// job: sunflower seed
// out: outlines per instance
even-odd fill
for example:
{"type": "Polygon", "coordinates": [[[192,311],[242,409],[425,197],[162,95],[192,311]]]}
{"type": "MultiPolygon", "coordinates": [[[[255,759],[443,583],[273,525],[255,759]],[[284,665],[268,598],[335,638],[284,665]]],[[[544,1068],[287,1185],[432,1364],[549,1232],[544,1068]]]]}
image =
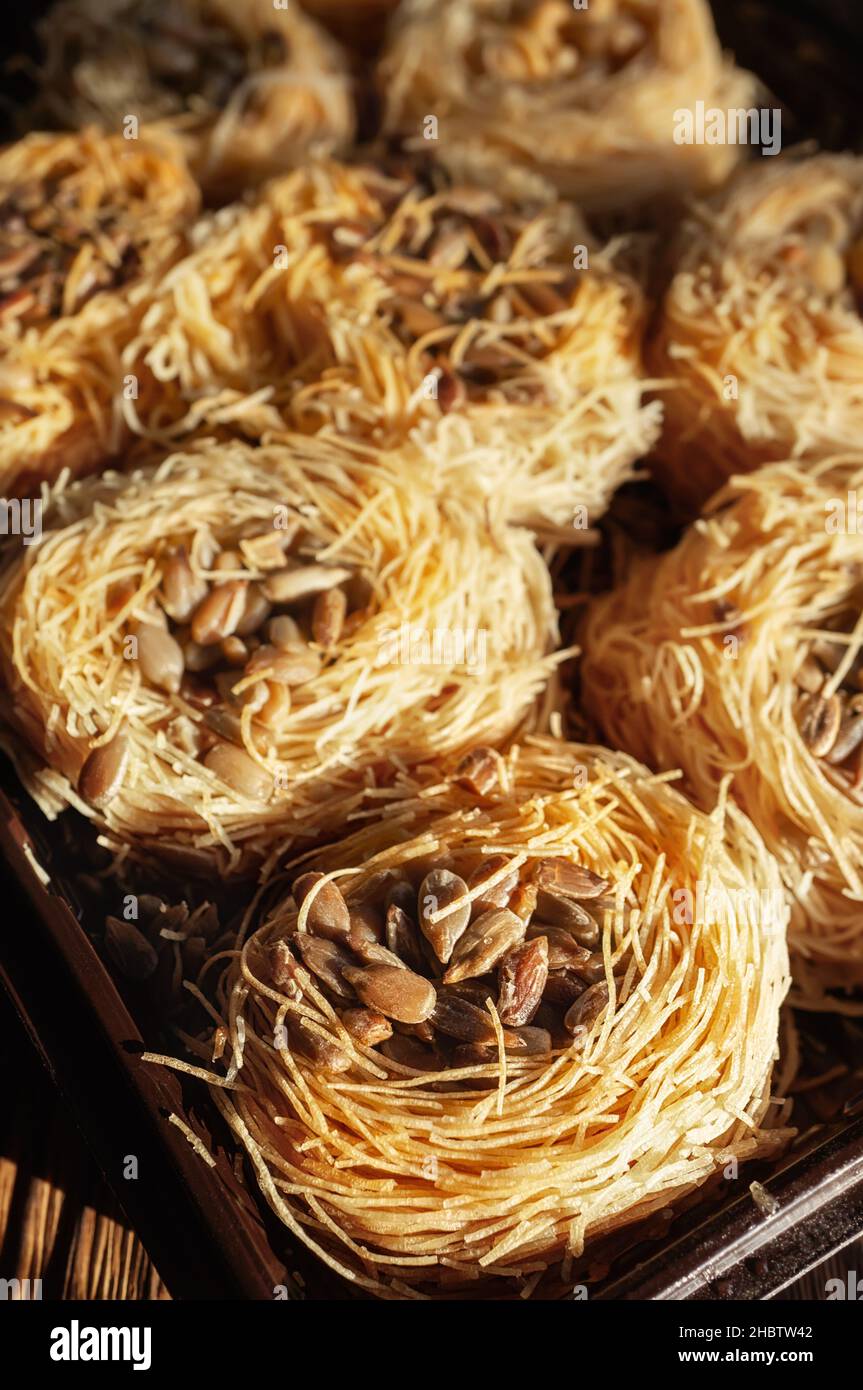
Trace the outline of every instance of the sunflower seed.
{"type": "Polygon", "coordinates": [[[365,1005],[401,1022],[412,1024],[422,1023],[429,1018],[435,1006],[436,992],[430,982],[408,970],[382,964],[373,964],[364,967],[345,970],[345,976],[365,1005]]]}
{"type": "Polygon", "coordinates": [[[498,966],[499,984],[499,994],[497,1008],[501,1022],[507,1026],[519,1027],[530,1023],[541,1001],[548,975],[548,942],[544,936],[524,943],[507,954],[498,966]]]}
{"type": "Polygon", "coordinates": [[[127,774],[130,760],[130,749],[125,736],[117,735],[111,741],[92,750],[83,764],[78,781],[78,791],[83,800],[97,809],[103,808],[118,794],[127,774]]]}
{"type": "Polygon", "coordinates": [[[418,973],[423,973],[425,968],[425,959],[419,944],[416,926],[410,917],[393,902],[387,910],[386,921],[386,947],[402,960],[411,969],[418,973]]]}
{"type": "Polygon", "coordinates": [[[816,694],[820,691],[824,683],[825,675],[823,667],[810,656],[807,656],[797,671],[795,678],[797,685],[807,693],[816,694]]]}
{"type": "Polygon", "coordinates": [[[382,1044],[380,1050],[383,1056],[397,1064],[416,1071],[429,1072],[439,1072],[442,1068],[442,1062],[439,1056],[429,1047],[413,1038],[396,1033],[382,1044]]]}
{"type": "Polygon", "coordinates": [[[206,941],[211,942],[221,934],[221,923],[218,909],[214,903],[206,902],[201,904],[192,914],[189,920],[190,925],[194,922],[195,929],[206,941]]]}
{"type": "Polygon", "coordinates": [[[213,570],[218,573],[226,573],[244,570],[243,556],[239,550],[229,548],[218,554],[213,563],[213,570]]]}
{"type": "Polygon", "coordinates": [[[592,927],[596,928],[596,924],[587,911],[573,899],[539,887],[535,914],[537,918],[552,925],[563,927],[573,932],[592,927]]]}
{"type": "Polygon", "coordinates": [[[169,559],[162,573],[162,606],[173,621],[183,624],[189,622],[196,610],[209,593],[209,586],[206,580],[195,574],[189,562],[185,548],[180,547],[169,559]]]}
{"type": "Polygon", "coordinates": [[[826,761],[832,765],[840,765],[858,748],[863,740],[863,714],[843,714],[835,742],[826,756],[826,761]]]}
{"type": "Polygon", "coordinates": [[[347,599],[342,589],[334,588],[319,594],[315,601],[311,623],[312,639],[327,652],[331,651],[337,644],[341,635],[347,611],[347,599]]]}
{"type": "Polygon", "coordinates": [[[548,966],[551,971],[566,968],[577,969],[587,964],[591,957],[591,952],[577,942],[573,935],[567,929],[533,922],[528,930],[528,937],[535,940],[541,935],[546,938],[548,945],[548,966]]]}
{"type": "Polygon", "coordinates": [[[435,1033],[431,1023],[427,1021],[417,1024],[407,1024],[396,1021],[393,1025],[395,1032],[417,1038],[422,1042],[435,1043],[435,1033]]]}
{"type": "Polygon", "coordinates": [[[168,924],[166,920],[169,916],[174,920],[174,914],[179,914],[175,920],[183,923],[188,915],[188,909],[185,904],[178,904],[170,908],[164,899],[153,894],[142,893],[138,895],[137,900],[138,919],[142,926],[148,929],[155,923],[160,927],[168,924]]]}
{"type": "Polygon", "coordinates": [[[370,904],[359,904],[350,907],[350,939],[361,940],[371,942],[382,943],[384,939],[384,924],[380,912],[370,904]]]}
{"type": "Polygon", "coordinates": [[[525,1026],[506,1033],[506,1051],[521,1055],[544,1055],[552,1050],[552,1038],[550,1032],[544,1028],[532,1026],[525,1026]]]}
{"type": "Polygon", "coordinates": [[[587,988],[587,984],[565,969],[549,972],[542,999],[550,1003],[567,1009],[584,994],[587,988]]]}
{"type": "Polygon", "coordinates": [[[411,884],[407,879],[389,875],[381,886],[385,889],[384,904],[387,911],[391,905],[399,907],[412,921],[416,921],[417,911],[417,895],[411,884]]]}
{"type": "Polygon", "coordinates": [[[452,410],[463,403],[466,398],[466,393],[463,383],[453,372],[442,368],[437,368],[437,397],[439,408],[443,414],[447,414],[452,410]]]}
{"type": "Polygon", "coordinates": [[[345,971],[354,966],[350,954],[338,945],[335,941],[313,936],[308,932],[298,932],[293,939],[295,945],[308,969],[340,999],[353,999],[354,993],[345,977],[345,971]]]}
{"type": "Polygon", "coordinates": [[[107,953],[123,974],[131,980],[140,982],[150,978],[158,967],[158,958],[155,949],[143,934],[129,921],[108,916],[105,925],[105,945],[107,953]]]}
{"type": "Polygon", "coordinates": [[[233,744],[240,750],[243,746],[244,742],[241,717],[235,712],[216,707],[204,710],[204,725],[221,739],[233,744]]]}
{"type": "Polygon", "coordinates": [[[250,584],[247,591],[242,615],[236,625],[235,632],[238,637],[246,637],[258,632],[270,615],[271,605],[258,584],[250,584]]]}
{"type": "Polygon", "coordinates": [[[496,991],[492,976],[488,976],[483,979],[470,979],[444,986],[448,996],[455,996],[466,1000],[487,1013],[486,1005],[489,1000],[494,1000],[496,991]]]}
{"type": "Polygon", "coordinates": [[[137,635],[138,660],[141,673],[150,684],[170,694],[175,694],[179,691],[184,670],[184,656],[181,647],[169,633],[156,626],[145,624],[139,628],[137,635]]]}
{"type": "Polygon", "coordinates": [[[347,1051],[319,1033],[304,1019],[289,1019],[286,1026],[288,1044],[291,1051],[297,1053],[321,1070],[338,1073],[348,1070],[351,1065],[351,1057],[347,1051]]]}
{"type": "Polygon", "coordinates": [[[589,987],[569,1008],[564,1019],[564,1027],[570,1034],[575,1034],[577,1030],[590,1028],[609,1002],[609,992],[607,982],[601,981],[589,987]]]}
{"type": "Polygon", "coordinates": [[[272,774],[255,762],[245,750],[231,743],[218,743],[205,755],[204,765],[222,781],[240,795],[256,801],[266,801],[271,796],[274,784],[272,774]]]}
{"type": "Polygon", "coordinates": [[[438,921],[430,921],[432,915],[467,897],[468,891],[467,885],[461,877],[445,869],[435,869],[425,876],[418,894],[418,912],[420,929],[433,948],[439,960],[445,964],[451,959],[454,948],[469,924],[472,906],[466,900],[438,921]]]}
{"type": "Polygon", "coordinates": [[[811,653],[818,662],[830,673],[835,673],[847,653],[847,646],[840,642],[833,641],[823,638],[819,638],[812,643],[811,653]]]}
{"type": "Polygon", "coordinates": [[[222,656],[229,665],[235,667],[243,666],[249,658],[249,652],[246,645],[239,636],[234,635],[225,639],[220,643],[219,650],[222,656]]]}
{"type": "MultiPolygon", "coordinates": [[[[536,1027],[524,1027],[513,1030],[506,1030],[504,1036],[504,1049],[507,1055],[519,1058],[536,1055],[545,1055],[552,1050],[552,1037],[548,1030],[536,1027]]],[[[454,1066],[487,1065],[497,1061],[498,1054],[497,1047],[491,1044],[461,1044],[453,1052],[452,1059],[454,1066]]]]}
{"type": "Polygon", "coordinates": [[[206,956],[206,944],[203,937],[195,935],[187,937],[181,948],[183,966],[188,976],[195,979],[204,963],[206,956]]]}
{"type": "Polygon", "coordinates": [[[489,1065],[497,1060],[497,1049],[487,1044],[459,1044],[452,1052],[452,1064],[454,1068],[458,1068],[489,1065]]]}
{"type": "Polygon", "coordinates": [[[291,711],[292,701],[290,686],[275,684],[269,685],[265,682],[262,682],[267,692],[267,697],[265,702],[257,713],[257,721],[267,728],[276,729],[287,719],[291,711]]]}
{"type": "Polygon", "coordinates": [[[535,881],[538,889],[545,889],[557,894],[579,899],[591,899],[603,895],[610,887],[609,882],[583,866],[577,865],[561,858],[541,860],[536,868],[535,881]]]}
{"type": "Polygon", "coordinates": [[[233,634],[244,613],[248,585],[246,580],[232,580],[219,585],[210,592],[197,607],[192,617],[191,630],[192,640],[202,646],[211,646],[219,643],[225,638],[233,634]]]}
{"type": "Polygon", "coordinates": [[[825,757],[831,750],[837,738],[841,723],[841,703],[837,694],[825,699],[819,695],[806,697],[802,708],[799,726],[802,738],[812,755],[817,758],[825,757]]]}
{"type": "Polygon", "coordinates": [[[269,643],[279,649],[291,648],[302,643],[303,639],[302,633],[298,623],[288,615],[279,615],[270,619],[266,628],[266,633],[269,643]]]}
{"type": "Polygon", "coordinates": [[[482,975],[493,968],[504,955],[524,937],[525,923],[509,909],[498,908],[483,914],[470,925],[457,943],[452,954],[452,964],[443,978],[447,984],[482,975]]]}
{"type": "Polygon", "coordinates": [[[497,757],[491,749],[484,747],[477,747],[466,754],[457,764],[454,775],[456,782],[478,795],[486,795],[497,786],[499,778],[499,769],[497,757]]]}
{"type": "Polygon", "coordinates": [[[306,683],[313,679],[321,672],[321,657],[305,644],[298,644],[292,647],[280,649],[267,645],[262,646],[254,653],[246,668],[248,675],[258,674],[263,678],[274,683],[295,687],[306,683]]]}
{"type": "Polygon", "coordinates": [[[469,253],[470,247],[465,232],[455,227],[444,227],[435,237],[431,247],[426,254],[429,264],[447,269],[456,269],[462,266],[469,253]]]}
{"type": "Polygon", "coordinates": [[[392,1037],[393,1033],[392,1025],[381,1013],[365,1008],[346,1009],[341,1015],[341,1021],[352,1038],[362,1046],[374,1047],[392,1037]]]}
{"type": "Polygon", "coordinates": [[[524,283],[519,286],[519,293],[525,299],[532,310],[541,317],[548,317],[567,312],[570,307],[570,302],[551,285],[547,283],[537,282],[524,283]]]}
{"type": "Polygon", "coordinates": [[[430,1017],[430,1022],[441,1032],[462,1042],[473,1043],[489,1043],[494,1041],[495,1033],[491,1018],[487,1012],[473,1004],[457,996],[440,992],[433,1012],[430,1017]]]}
{"type": "Polygon", "coordinates": [[[509,909],[526,924],[530,921],[537,904],[538,891],[535,885],[529,882],[525,882],[518,885],[512,894],[507,905],[509,909]]]}
{"type": "Polygon", "coordinates": [[[808,258],[807,273],[813,285],[823,294],[830,296],[836,294],[846,286],[846,265],[839,253],[825,242],[811,249],[808,258]]]}
{"type": "Polygon", "coordinates": [[[576,975],[590,985],[600,982],[606,978],[606,968],[605,959],[601,951],[590,954],[589,959],[581,965],[573,967],[576,975]]]}
{"type": "MultiPolygon", "coordinates": [[[[504,907],[509,905],[509,901],[519,882],[519,874],[517,869],[513,869],[497,884],[482,892],[480,896],[473,900],[473,911],[483,912],[495,907],[504,907]]],[[[473,872],[468,881],[471,891],[503,869],[509,860],[506,855],[492,855],[483,861],[473,872]]]]}
{"type": "Polygon", "coordinates": [[[292,530],[269,530],[259,535],[244,538],[239,541],[239,547],[246,562],[252,569],[265,571],[282,569],[285,564],[285,553],[292,543],[298,532],[298,526],[294,526],[292,530]]]}
{"type": "Polygon", "coordinates": [[[349,940],[351,948],[356,956],[364,963],[370,965],[385,965],[396,969],[407,970],[408,966],[403,959],[381,943],[369,939],[364,935],[352,932],[349,940]]]}
{"type": "Polygon", "coordinates": [[[317,884],[321,884],[310,905],[306,923],[307,930],[335,942],[346,942],[351,928],[350,913],[344,898],[336,883],[332,881],[324,882],[324,875],[316,872],[308,872],[295,879],[292,889],[298,911],[317,884]]]}
{"type": "Polygon", "coordinates": [[[391,302],[391,307],[406,331],[411,338],[418,339],[447,326],[447,320],[436,311],[428,307],[420,300],[396,296],[391,302]]]}
{"type": "Polygon", "coordinates": [[[184,644],[182,649],[185,668],[193,674],[203,673],[218,664],[221,656],[218,645],[205,646],[188,639],[184,644]]]}
{"type": "Polygon", "coordinates": [[[277,603],[290,603],[313,596],[342,584],[351,577],[351,571],[345,568],[331,567],[321,564],[314,564],[293,569],[285,569],[272,573],[263,584],[263,592],[270,601],[277,603]]]}

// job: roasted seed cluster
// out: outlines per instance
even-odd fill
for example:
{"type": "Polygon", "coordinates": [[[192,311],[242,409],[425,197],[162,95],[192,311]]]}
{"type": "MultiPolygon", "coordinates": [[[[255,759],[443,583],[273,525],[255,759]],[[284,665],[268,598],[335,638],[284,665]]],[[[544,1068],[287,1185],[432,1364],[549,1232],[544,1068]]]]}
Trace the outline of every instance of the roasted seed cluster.
{"type": "Polygon", "coordinates": [[[58,178],[30,180],[0,193],[0,326],[17,321],[26,326],[79,311],[92,296],[103,290],[116,289],[134,277],[139,267],[139,253],[123,223],[121,210],[105,206],[81,216],[76,190],[58,178]]]}
{"type": "MultiPolygon", "coordinates": [[[[504,391],[508,399],[528,404],[546,400],[543,384],[530,370],[556,347],[565,328],[546,321],[571,310],[579,277],[551,256],[550,230],[542,218],[532,219],[508,206],[493,192],[466,186],[434,188],[442,173],[432,164],[418,165],[413,161],[401,177],[382,181],[376,193],[389,217],[383,229],[371,219],[327,224],[321,228],[329,255],[337,261],[360,261],[372,267],[388,289],[382,306],[400,343],[410,352],[419,344],[418,362],[424,375],[437,374],[437,400],[443,414],[467,402],[484,401],[492,390],[504,391]],[[417,187],[428,196],[416,199],[417,187]]],[[[397,156],[384,166],[399,172],[397,156]]]]}
{"type": "Polygon", "coordinates": [[[182,0],[166,5],[160,0],[141,0],[108,20],[106,15],[103,32],[74,74],[77,84],[84,93],[92,93],[101,105],[118,89],[135,98],[133,109],[142,121],[155,121],[187,110],[223,109],[246,77],[262,68],[287,60],[285,41],[276,27],[243,46],[238,36],[212,13],[205,17],[182,0]]]}
{"type": "MultiPolygon", "coordinates": [[[[796,674],[799,697],[797,708],[797,722],[802,737],[811,754],[832,769],[857,793],[863,786],[863,653],[858,653],[837,689],[829,694],[824,691],[848,653],[848,644],[820,637],[812,643],[796,674]]],[[[858,615],[847,615],[845,630],[850,632],[858,615]]]]}
{"type": "MultiPolygon", "coordinates": [[[[132,615],[137,588],[130,582],[116,585],[109,596],[109,607],[115,616],[130,608],[125,631],[135,639],[138,666],[144,682],[168,696],[177,709],[172,728],[185,741],[185,749],[238,795],[266,802],[273,792],[273,776],[246,751],[242,711],[251,711],[250,731],[257,749],[264,756],[279,730],[289,721],[294,692],[314,679],[337,654],[340,644],[367,615],[371,586],[351,569],[300,557],[302,531],[299,518],[295,523],[239,537],[236,547],[214,548],[207,571],[192,565],[187,547],[174,549],[163,558],[160,588],[142,616],[132,615]]],[[[80,773],[78,791],[90,805],[104,808],[122,787],[129,759],[128,741],[122,734],[91,752],[80,773]]]]}
{"type": "Polygon", "coordinates": [[[522,0],[512,6],[512,22],[504,26],[491,17],[480,29],[473,57],[476,69],[497,80],[531,84],[560,82],[572,78],[603,80],[636,56],[649,42],[649,28],[636,16],[637,5],[630,11],[617,0],[595,0],[575,12],[569,0],[522,0]]]}
{"type": "MultiPolygon", "coordinates": [[[[599,1015],[610,1000],[601,945],[601,917],[609,905],[610,882],[564,858],[541,859],[518,869],[503,854],[411,872],[386,871],[369,880],[355,899],[319,873],[304,873],[292,886],[297,911],[309,902],[304,928],[269,943],[269,967],[272,984],[298,1001],[312,977],[355,1042],[404,1067],[431,1072],[495,1062],[499,1051],[488,1000],[493,1003],[503,1027],[506,1052],[515,1058],[549,1054],[555,1047],[568,1047],[599,1015]]],[[[349,1052],[296,1017],[287,1023],[290,1047],[323,1070],[341,1072],[350,1066],[349,1052]]]]}

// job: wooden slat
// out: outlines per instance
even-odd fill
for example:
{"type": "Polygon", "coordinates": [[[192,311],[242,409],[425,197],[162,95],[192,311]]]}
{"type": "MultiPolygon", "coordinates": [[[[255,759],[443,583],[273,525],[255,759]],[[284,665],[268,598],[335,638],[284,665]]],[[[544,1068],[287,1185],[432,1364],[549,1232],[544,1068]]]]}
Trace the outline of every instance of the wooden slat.
{"type": "Polygon", "coordinates": [[[4,1101],[0,1115],[0,1278],[42,1281],[42,1299],[157,1300],[170,1297],[139,1239],[134,1235],[59,1102],[4,998],[0,1007],[0,1072],[3,1076],[4,1101]]]}

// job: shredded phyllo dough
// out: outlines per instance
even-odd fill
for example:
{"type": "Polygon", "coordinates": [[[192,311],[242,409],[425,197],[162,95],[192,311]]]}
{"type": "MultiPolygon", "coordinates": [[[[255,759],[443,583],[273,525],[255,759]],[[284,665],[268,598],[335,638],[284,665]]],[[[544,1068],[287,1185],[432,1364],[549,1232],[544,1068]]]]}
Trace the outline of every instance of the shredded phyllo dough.
{"type": "MultiPolygon", "coordinates": [[[[775,863],[748,822],[734,806],[703,815],[667,783],[623,754],[536,738],[513,750],[478,792],[475,778],[489,756],[463,761],[454,778],[431,766],[400,777],[389,793],[386,815],[312,859],[321,873],[307,873],[255,929],[253,908],[208,1010],[214,1025],[233,1040],[213,1078],[213,1099],[247,1152],[266,1200],[292,1232],[344,1277],[384,1298],[422,1297],[483,1279],[527,1280],[581,1253],[585,1240],[662,1209],[733,1161],[771,1152],[789,1134],[768,1102],[780,1007],[788,982],[784,900],[775,863]],[[536,975],[523,972],[528,946],[552,964],[542,1004],[525,1005],[536,975]],[[559,924],[567,915],[590,925],[597,939],[586,974],[574,936],[559,924]],[[477,914],[517,923],[504,960],[477,914]],[[399,933],[411,930],[426,952],[412,970],[398,962],[399,933]],[[375,903],[388,902],[385,937],[375,936],[375,903]],[[482,1046],[460,1042],[485,1021],[482,1046]],[[487,992],[485,1006],[470,1005],[468,987],[487,992]],[[426,1017],[433,1041],[418,1027],[399,1020],[426,1017]],[[225,1068],[242,1058],[229,1085],[225,1068]],[[556,958],[569,949],[571,969],[556,958]]],[[[203,1039],[193,1049],[208,1063],[214,1046],[203,1039]]]]}
{"type": "Polygon", "coordinates": [[[46,513],[42,543],[12,558],[0,583],[0,617],[6,715],[48,764],[31,779],[32,790],[49,815],[64,801],[93,816],[115,845],[132,844],[226,870],[278,853],[279,846],[336,828],[386,766],[456,750],[477,738],[493,743],[509,735],[530,708],[562,654],[548,655],[558,639],[549,576],[528,532],[497,526],[457,500],[437,501],[429,491],[421,461],[298,437],[277,446],[212,445],[127,476],[112,474],[56,491],[46,513]]]}
{"type": "Polygon", "coordinates": [[[121,351],[140,319],[150,283],[187,250],[186,233],[198,212],[199,194],[176,141],[143,129],[134,141],[89,130],[79,135],[33,134],[0,152],[0,494],[25,491],[66,468],[74,475],[94,467],[119,447],[120,438],[112,425],[116,396],[121,392],[121,351]]]}
{"type": "Polygon", "coordinates": [[[674,138],[676,113],[700,103],[721,109],[750,107],[755,82],[722,57],[706,0],[595,0],[576,9],[568,0],[405,0],[394,19],[378,78],[389,130],[417,149],[428,149],[430,119],[437,121],[435,153],[458,176],[524,196],[558,191],[591,207],[614,208],[662,193],[716,186],[728,175],[740,151],[734,144],[676,144],[674,138]]]}
{"type": "Polygon", "coordinates": [[[492,192],[448,185],[437,169],[416,177],[326,163],[270,183],[254,205],[223,212],[201,236],[200,248],[171,271],[124,355],[123,370],[141,381],[138,396],[118,402],[129,428],[149,438],[178,438],[200,427],[240,430],[252,437],[288,427],[308,432],[324,429],[386,443],[416,431],[427,455],[427,469],[448,489],[478,489],[516,520],[577,535],[578,517],[598,518],[658,434],[660,406],[645,404],[640,355],[643,303],[636,285],[595,247],[577,211],[565,204],[521,209],[507,206],[492,192]],[[574,248],[591,249],[590,266],[573,270],[574,248]]]}
{"type": "Polygon", "coordinates": [[[593,603],[583,629],[583,698],[608,737],[654,767],[682,767],[689,787],[703,806],[712,806],[725,776],[733,775],[732,793],[760,831],[794,897],[790,938],[794,954],[796,1001],[807,1008],[850,1010],[854,1005],[826,991],[863,983],[863,793],[863,686],[860,679],[863,666],[863,541],[845,511],[863,485],[863,456],[831,460],[807,472],[797,463],[774,464],[728,485],[670,554],[638,562],[621,588],[593,603]]]}
{"type": "Polygon", "coordinates": [[[858,447],[863,419],[863,161],[849,156],[820,155],[764,161],[741,174],[721,196],[697,209],[685,231],[676,273],[666,294],[650,354],[651,365],[671,386],[664,394],[665,428],[659,450],[658,473],[672,495],[694,510],[732,474],[791,457],[821,458],[858,447]]]}
{"type": "Polygon", "coordinates": [[[354,132],[354,114],[347,60],[338,44],[295,4],[275,5],[271,0],[119,0],[60,0],[39,28],[45,53],[35,115],[76,127],[93,121],[118,130],[132,113],[138,120],[153,122],[181,138],[197,177],[212,198],[229,196],[317,153],[329,153],[349,144],[354,132]]]}

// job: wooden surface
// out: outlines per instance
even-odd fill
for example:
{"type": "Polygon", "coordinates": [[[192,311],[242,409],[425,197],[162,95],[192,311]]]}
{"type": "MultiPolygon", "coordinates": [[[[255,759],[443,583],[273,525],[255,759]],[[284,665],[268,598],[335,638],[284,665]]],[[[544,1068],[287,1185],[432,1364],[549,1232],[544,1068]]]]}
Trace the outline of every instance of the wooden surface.
{"type": "Polygon", "coordinates": [[[4,997],[0,994],[0,1068],[4,1093],[0,1116],[0,1279],[42,1280],[42,1299],[113,1299],[156,1300],[170,1297],[139,1240],[135,1236],[66,1114],[4,997]]]}
{"type": "MultiPolygon", "coordinates": [[[[0,991],[0,1074],[4,1079],[4,1103],[0,1110],[0,1279],[42,1280],[41,1297],[46,1300],[159,1300],[171,1297],[98,1171],[34,1053],[4,995],[0,991]]],[[[828,1295],[827,1279],[845,1276],[852,1269],[863,1283],[863,1239],[788,1289],[783,1298],[823,1301],[828,1295]]]]}

